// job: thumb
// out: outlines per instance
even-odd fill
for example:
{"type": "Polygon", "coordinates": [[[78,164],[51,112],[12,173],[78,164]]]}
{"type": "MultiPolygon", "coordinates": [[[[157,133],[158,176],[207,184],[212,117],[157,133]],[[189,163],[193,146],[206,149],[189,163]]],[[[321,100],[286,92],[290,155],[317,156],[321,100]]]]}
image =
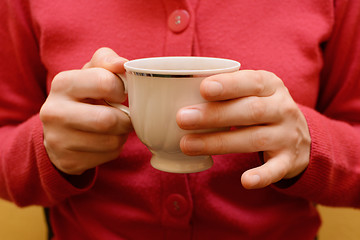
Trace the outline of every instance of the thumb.
{"type": "Polygon", "coordinates": [[[279,181],[285,177],[291,168],[289,158],[286,154],[280,154],[269,159],[262,165],[244,172],[241,178],[242,184],[246,189],[256,189],[265,187],[271,184],[279,181]]]}

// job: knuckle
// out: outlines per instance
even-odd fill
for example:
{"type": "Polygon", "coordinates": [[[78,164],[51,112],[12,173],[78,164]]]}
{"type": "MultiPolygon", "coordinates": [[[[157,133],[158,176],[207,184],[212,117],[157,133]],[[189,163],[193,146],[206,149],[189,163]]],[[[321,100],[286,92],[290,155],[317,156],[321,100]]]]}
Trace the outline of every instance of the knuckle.
{"type": "Polygon", "coordinates": [[[112,109],[108,108],[103,108],[96,114],[95,115],[94,124],[96,129],[97,129],[101,132],[111,132],[115,130],[117,126],[117,122],[118,123],[116,115],[114,114],[113,113],[112,109]]]}
{"type": "Polygon", "coordinates": [[[259,122],[263,118],[266,113],[266,108],[267,110],[266,104],[260,98],[256,97],[251,97],[253,98],[249,98],[249,110],[250,120],[254,121],[255,122],[259,122]]]}
{"type": "Polygon", "coordinates": [[[295,104],[287,102],[288,101],[283,101],[282,106],[279,110],[281,115],[286,117],[287,118],[297,118],[299,116],[299,112],[297,106],[295,104]]]}
{"type": "Polygon", "coordinates": [[[268,96],[273,94],[275,93],[277,89],[281,89],[286,88],[283,81],[275,74],[272,72],[267,71],[263,70],[257,70],[256,72],[255,70],[254,78],[253,78],[255,89],[254,88],[255,94],[256,94],[264,96],[268,96]]]}
{"type": "Polygon", "coordinates": [[[105,56],[110,50],[110,49],[106,47],[102,47],[100,48],[95,51],[91,60],[91,62],[97,62],[105,56]]]}
{"type": "Polygon", "coordinates": [[[64,110],[65,109],[57,107],[60,105],[58,103],[52,100],[49,99],[52,97],[49,97],[42,106],[39,112],[39,117],[41,121],[44,126],[54,125],[54,124],[59,127],[61,125],[65,122],[66,122],[67,118],[64,114],[64,110]]]}
{"type": "MultiPolygon", "coordinates": [[[[211,118],[212,119],[207,121],[207,122],[212,123],[221,123],[224,121],[224,117],[226,113],[224,112],[226,111],[224,107],[220,104],[216,102],[212,102],[214,103],[209,103],[208,107],[210,107],[207,109],[212,109],[208,112],[212,113],[208,115],[209,119],[211,118]]],[[[206,118],[205,119],[206,121],[206,118]]]]}
{"type": "Polygon", "coordinates": [[[98,49],[97,49],[94,54],[94,56],[103,56],[103,55],[108,53],[111,49],[107,47],[102,47],[98,49]]]}
{"type": "Polygon", "coordinates": [[[80,80],[84,79],[84,70],[71,70],[67,71],[61,72],[54,77],[52,82],[49,96],[53,95],[56,96],[61,96],[74,97],[74,94],[78,91],[79,85],[78,80],[80,80]]]}
{"type": "Polygon", "coordinates": [[[93,55],[90,61],[89,66],[94,67],[103,67],[106,61],[106,60],[113,51],[110,48],[106,47],[102,47],[98,49],[97,49],[93,55]]]}
{"type": "Polygon", "coordinates": [[[81,174],[84,170],[84,169],[79,163],[79,161],[75,161],[69,154],[70,151],[65,148],[67,148],[66,144],[62,144],[64,141],[59,142],[57,138],[54,138],[50,136],[52,135],[48,135],[46,139],[44,139],[44,145],[51,161],[59,170],[67,174],[76,175],[81,174]]]}
{"type": "Polygon", "coordinates": [[[68,76],[67,72],[59,72],[53,79],[51,85],[51,91],[59,91],[65,88],[66,88],[68,77],[68,76]]]}
{"type": "Polygon", "coordinates": [[[255,95],[259,96],[260,94],[261,96],[265,89],[265,84],[264,71],[258,70],[260,71],[254,71],[253,79],[254,88],[253,90],[255,95]]]}
{"type": "Polygon", "coordinates": [[[40,119],[43,124],[51,122],[58,117],[57,116],[56,108],[52,107],[52,104],[47,102],[45,102],[41,108],[39,114],[40,119]]]}
{"type": "Polygon", "coordinates": [[[104,144],[110,152],[111,151],[115,151],[119,149],[122,145],[122,142],[120,137],[118,136],[112,135],[108,135],[106,139],[105,138],[103,142],[104,144]]]}
{"type": "Polygon", "coordinates": [[[295,147],[301,138],[301,133],[300,135],[299,131],[290,131],[290,133],[288,133],[287,137],[288,141],[294,144],[295,142],[295,147]]]}
{"type": "Polygon", "coordinates": [[[265,76],[266,74],[267,78],[271,80],[272,85],[277,87],[278,88],[285,88],[285,84],[284,83],[275,73],[267,71],[261,70],[264,74],[265,76]]]}
{"type": "Polygon", "coordinates": [[[79,163],[79,161],[77,161],[69,159],[59,159],[58,162],[58,168],[65,173],[72,175],[78,175],[82,174],[85,170],[79,163]]]}
{"type": "Polygon", "coordinates": [[[59,92],[68,91],[72,86],[72,79],[76,78],[75,74],[78,73],[79,70],[71,70],[67,71],[64,71],[57,74],[53,79],[51,85],[51,92],[59,92]]]}
{"type": "Polygon", "coordinates": [[[54,132],[46,131],[44,135],[44,145],[47,151],[52,153],[53,156],[56,156],[56,158],[59,158],[59,156],[62,156],[68,152],[73,147],[71,141],[66,141],[67,137],[61,134],[58,134],[54,132]]]}
{"type": "Polygon", "coordinates": [[[57,148],[61,148],[61,143],[62,142],[58,141],[58,136],[56,134],[52,134],[47,131],[44,131],[44,145],[47,150],[56,151],[57,148]]]}
{"type": "Polygon", "coordinates": [[[260,130],[256,130],[252,132],[250,136],[250,141],[251,143],[257,151],[262,151],[267,150],[269,145],[270,145],[271,138],[262,131],[260,130]]]}
{"type": "Polygon", "coordinates": [[[274,83],[274,85],[282,88],[286,88],[284,82],[275,74],[271,72],[269,72],[269,75],[272,80],[274,83]]]}
{"type": "Polygon", "coordinates": [[[114,74],[102,68],[98,68],[97,70],[96,68],[97,80],[97,86],[99,91],[105,96],[110,94],[115,90],[116,86],[115,77],[114,79],[114,74]]]}

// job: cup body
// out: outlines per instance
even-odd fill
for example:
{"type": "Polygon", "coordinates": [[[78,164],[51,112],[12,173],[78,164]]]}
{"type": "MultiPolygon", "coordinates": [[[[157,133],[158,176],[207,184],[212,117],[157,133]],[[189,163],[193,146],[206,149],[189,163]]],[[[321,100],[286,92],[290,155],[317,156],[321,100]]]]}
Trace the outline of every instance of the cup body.
{"type": "MultiPolygon", "coordinates": [[[[183,130],[176,124],[176,115],[178,110],[183,107],[206,102],[200,95],[200,85],[203,79],[208,76],[220,73],[237,71],[241,65],[233,60],[211,58],[193,57],[164,57],[160,58],[155,58],[139,59],[125,63],[127,87],[131,120],[136,133],[139,138],[147,147],[152,153],[151,165],[155,168],[166,172],[183,173],[199,172],[207,169],[211,167],[213,163],[211,156],[190,156],[183,154],[180,148],[180,139],[186,134],[200,131],[193,131],[183,130]]],[[[201,131],[216,131],[216,129],[209,129],[201,131]]]]}

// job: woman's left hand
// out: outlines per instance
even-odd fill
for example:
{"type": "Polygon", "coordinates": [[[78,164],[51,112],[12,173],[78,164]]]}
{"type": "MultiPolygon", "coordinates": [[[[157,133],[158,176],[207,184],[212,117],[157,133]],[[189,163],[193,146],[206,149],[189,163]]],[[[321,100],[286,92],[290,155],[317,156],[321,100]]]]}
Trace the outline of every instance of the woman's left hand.
{"type": "Polygon", "coordinates": [[[245,188],[252,189],[265,187],[282,179],[295,177],[305,170],[309,161],[311,139],[306,119],[291,96],[281,79],[271,72],[263,71],[242,70],[237,72],[216,75],[204,79],[200,87],[201,95],[210,102],[186,107],[179,110],[177,116],[177,122],[180,127],[187,130],[227,127],[236,127],[229,131],[186,135],[181,140],[180,146],[183,152],[188,155],[211,155],[233,153],[240,153],[263,152],[264,164],[260,166],[246,171],[242,176],[242,183],[245,188]]]}

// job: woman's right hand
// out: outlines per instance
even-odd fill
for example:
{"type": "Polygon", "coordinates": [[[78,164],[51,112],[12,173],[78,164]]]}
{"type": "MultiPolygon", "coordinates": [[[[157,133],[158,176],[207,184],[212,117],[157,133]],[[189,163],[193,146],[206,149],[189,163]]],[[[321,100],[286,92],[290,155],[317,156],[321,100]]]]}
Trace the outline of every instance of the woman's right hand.
{"type": "Polygon", "coordinates": [[[127,99],[122,81],[115,73],[123,73],[124,69],[123,65],[127,60],[118,56],[115,52],[108,48],[102,48],[97,50],[90,61],[80,70],[72,70],[59,73],[53,80],[49,95],[42,107],[40,111],[40,118],[43,124],[44,136],[44,145],[52,163],[61,171],[67,174],[74,175],[79,175],[87,170],[109,161],[116,159],[119,155],[123,145],[126,141],[129,132],[132,131],[132,125],[128,116],[120,110],[106,104],[104,100],[116,103],[121,103],[127,99]]]}

